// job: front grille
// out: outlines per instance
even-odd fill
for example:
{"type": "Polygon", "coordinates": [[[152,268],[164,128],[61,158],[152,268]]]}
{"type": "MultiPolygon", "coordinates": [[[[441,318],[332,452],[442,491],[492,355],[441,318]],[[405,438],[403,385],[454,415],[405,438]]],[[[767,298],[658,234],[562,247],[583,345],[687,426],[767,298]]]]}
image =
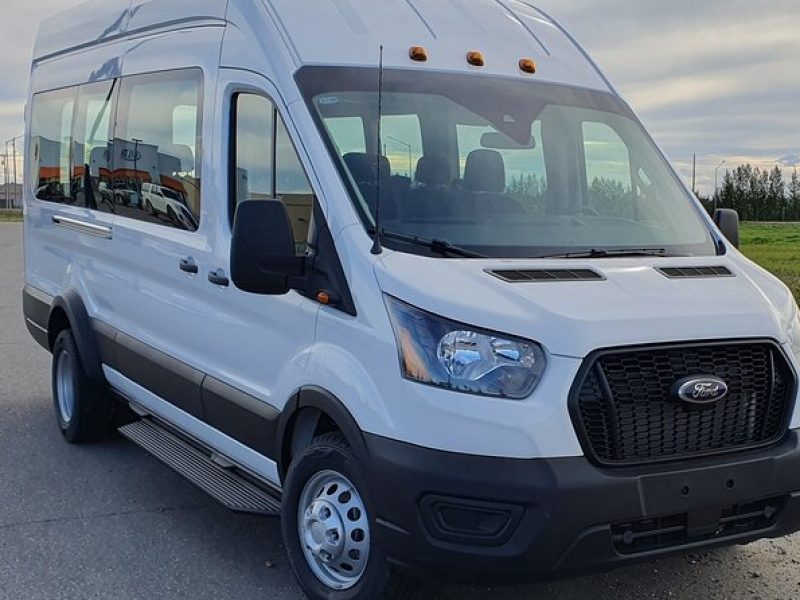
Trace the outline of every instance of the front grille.
{"type": "Polygon", "coordinates": [[[787,497],[780,497],[727,507],[722,510],[718,524],[710,530],[693,534],[689,527],[689,515],[681,514],[660,518],[641,519],[612,525],[612,538],[615,550],[622,555],[632,555],[673,548],[696,542],[722,540],[744,534],[762,531],[773,526],[779,518],[787,497]]]}
{"type": "Polygon", "coordinates": [[[794,391],[794,376],[782,352],[771,342],[733,342],[729,343],[683,345],[603,351],[590,356],[578,377],[571,396],[572,417],[587,456],[600,464],[611,466],[654,463],[766,446],[779,441],[786,432],[794,391]],[[723,379],[729,387],[728,396],[716,402],[701,406],[685,403],[673,396],[673,386],[681,379],[695,376],[713,376],[723,379]]]}

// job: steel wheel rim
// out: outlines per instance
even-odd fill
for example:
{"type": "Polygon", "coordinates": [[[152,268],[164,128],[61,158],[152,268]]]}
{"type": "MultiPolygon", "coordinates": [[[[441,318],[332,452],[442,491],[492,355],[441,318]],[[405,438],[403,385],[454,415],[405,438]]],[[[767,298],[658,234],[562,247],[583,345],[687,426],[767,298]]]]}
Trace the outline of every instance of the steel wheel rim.
{"type": "Polygon", "coordinates": [[[316,473],[304,486],[298,505],[298,526],[299,540],[305,559],[315,576],[329,588],[339,590],[350,589],[361,580],[366,568],[370,551],[370,535],[368,514],[363,500],[355,487],[346,477],[335,471],[329,470],[316,473]]]}
{"type": "Polygon", "coordinates": [[[75,396],[73,372],[68,352],[62,351],[59,355],[57,364],[56,375],[56,383],[59,409],[62,419],[66,424],[70,423],[74,414],[75,404],[75,396]]]}

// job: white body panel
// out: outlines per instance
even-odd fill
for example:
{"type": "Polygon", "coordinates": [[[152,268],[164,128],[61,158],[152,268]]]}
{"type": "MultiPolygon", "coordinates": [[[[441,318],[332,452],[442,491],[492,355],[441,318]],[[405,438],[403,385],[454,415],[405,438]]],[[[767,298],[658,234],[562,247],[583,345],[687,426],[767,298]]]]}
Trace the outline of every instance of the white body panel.
{"type": "MultiPolygon", "coordinates": [[[[603,76],[558,25],[526,3],[515,0],[382,0],[375,2],[348,0],[232,0],[228,3],[211,0],[101,0],[47,21],[37,43],[31,93],[120,76],[191,67],[204,69],[203,171],[202,210],[198,232],[189,232],[37,200],[30,181],[26,187],[26,283],[54,297],[72,288],[81,295],[91,316],[279,410],[304,386],[324,388],[339,399],[363,431],[427,447],[476,455],[523,458],[580,456],[582,451],[568,412],[567,395],[583,358],[599,348],[678,341],[766,338],[783,344],[791,358],[786,332],[796,306],[786,286],[735,251],[713,259],[669,259],[669,266],[727,265],[736,277],[675,282],[653,269],[666,264],[661,258],[570,262],[568,267],[595,267],[607,281],[509,285],[483,272],[490,267],[536,268],[538,261],[439,260],[389,251],[378,257],[369,254],[371,244],[293,79],[301,65],[376,65],[379,45],[385,46],[386,67],[474,73],[464,60],[467,50],[483,50],[488,62],[481,74],[522,78],[517,61],[525,56],[537,60],[539,80],[614,93],[603,76]],[[228,146],[232,94],[246,89],[273,97],[297,148],[332,234],[358,312],[355,317],[319,305],[295,292],[274,298],[209,285],[207,274],[214,269],[230,273],[230,226],[228,218],[228,146]],[[492,399],[418,385],[402,378],[384,293],[453,320],[538,341],[548,354],[548,370],[534,395],[522,401],[492,399]],[[114,230],[110,240],[52,226],[55,214],[71,217],[114,230]],[[424,64],[409,63],[408,50],[411,45],[425,45],[432,59],[424,64]],[[179,272],[178,264],[190,256],[200,268],[197,276],[179,272]]],[[[276,466],[106,366],[108,381],[122,393],[262,476],[277,482],[276,466]]],[[[800,427],[797,410],[791,427],[800,427]]]]}

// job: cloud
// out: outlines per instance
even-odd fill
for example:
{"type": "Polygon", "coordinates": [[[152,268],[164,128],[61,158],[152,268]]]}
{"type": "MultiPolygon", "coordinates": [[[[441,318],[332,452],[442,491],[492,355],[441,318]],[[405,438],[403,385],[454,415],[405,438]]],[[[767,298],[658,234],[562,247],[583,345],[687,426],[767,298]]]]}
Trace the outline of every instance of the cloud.
{"type": "Polygon", "coordinates": [[[593,55],[688,181],[691,177],[693,153],[698,153],[698,187],[707,193],[714,187],[714,169],[722,159],[732,166],[744,161],[768,167],[800,153],[800,124],[795,115],[800,89],[800,79],[794,75],[800,50],[800,23],[796,0],[770,0],[757,3],[743,0],[713,0],[701,3],[693,0],[593,0],[589,3],[578,0],[543,0],[540,4],[560,18],[593,55]]]}

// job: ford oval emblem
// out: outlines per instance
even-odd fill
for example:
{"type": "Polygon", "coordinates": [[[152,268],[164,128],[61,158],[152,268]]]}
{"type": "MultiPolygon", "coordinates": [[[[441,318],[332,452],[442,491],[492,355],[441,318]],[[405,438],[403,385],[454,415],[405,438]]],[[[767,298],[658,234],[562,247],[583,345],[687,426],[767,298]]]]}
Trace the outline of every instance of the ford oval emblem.
{"type": "Polygon", "coordinates": [[[711,376],[694,376],[679,380],[673,387],[673,394],[680,400],[691,404],[700,405],[705,405],[714,403],[726,397],[729,392],[729,388],[726,382],[719,378],[711,376]]]}

